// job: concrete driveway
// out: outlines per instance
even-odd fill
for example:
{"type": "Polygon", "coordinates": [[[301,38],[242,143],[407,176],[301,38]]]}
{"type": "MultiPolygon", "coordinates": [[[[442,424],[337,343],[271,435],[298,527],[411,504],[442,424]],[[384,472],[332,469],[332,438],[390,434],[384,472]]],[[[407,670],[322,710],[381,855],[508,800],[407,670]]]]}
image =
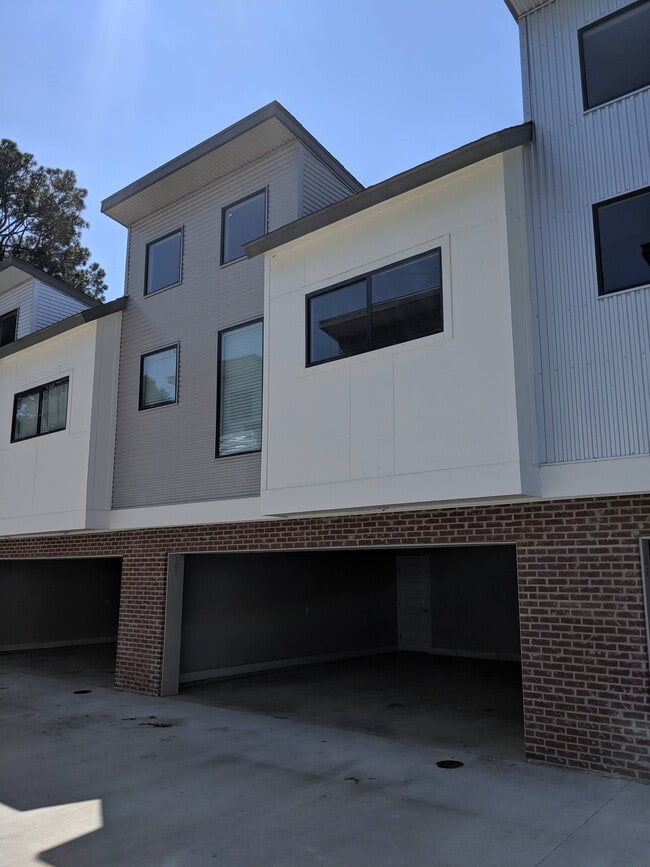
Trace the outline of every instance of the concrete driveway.
{"type": "Polygon", "coordinates": [[[3,670],[0,657],[0,864],[9,865],[45,864],[86,867],[145,865],[336,865],[342,867],[505,865],[648,867],[650,863],[650,786],[620,780],[456,753],[429,745],[409,745],[375,736],[168,699],[145,698],[64,679],[3,670]],[[462,768],[440,769],[435,762],[447,759],[463,761],[462,768]]]}

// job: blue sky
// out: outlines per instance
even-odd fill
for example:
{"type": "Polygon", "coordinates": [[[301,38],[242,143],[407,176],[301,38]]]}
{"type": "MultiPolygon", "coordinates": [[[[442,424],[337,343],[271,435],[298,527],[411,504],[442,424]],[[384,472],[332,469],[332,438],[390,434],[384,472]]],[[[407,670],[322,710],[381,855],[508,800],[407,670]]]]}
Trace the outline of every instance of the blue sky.
{"type": "Polygon", "coordinates": [[[99,212],[101,199],[275,98],[279,101],[366,186],[495,130],[522,122],[517,26],[502,0],[225,0],[11,0],[3,6],[4,66],[17,74],[2,87],[0,137],[10,138],[42,164],[75,170],[80,185],[88,189],[86,218],[92,226],[83,239],[107,274],[108,300],[123,293],[126,230],[99,212]]]}

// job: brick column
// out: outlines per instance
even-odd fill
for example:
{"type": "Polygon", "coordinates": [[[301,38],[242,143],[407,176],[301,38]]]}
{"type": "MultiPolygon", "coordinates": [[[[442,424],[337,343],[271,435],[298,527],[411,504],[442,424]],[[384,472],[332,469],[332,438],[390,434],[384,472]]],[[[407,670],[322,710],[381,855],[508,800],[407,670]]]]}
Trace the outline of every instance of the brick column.
{"type": "Polygon", "coordinates": [[[153,695],[159,694],[161,677],[164,634],[165,598],[167,571],[167,554],[160,546],[141,537],[140,544],[130,544],[122,562],[122,571],[115,684],[117,688],[153,695]]]}
{"type": "Polygon", "coordinates": [[[518,564],[526,757],[531,760],[599,771],[615,772],[650,781],[650,681],[638,535],[649,529],[649,499],[637,498],[631,501],[619,500],[540,505],[527,524],[525,537],[518,547],[518,564]]]}

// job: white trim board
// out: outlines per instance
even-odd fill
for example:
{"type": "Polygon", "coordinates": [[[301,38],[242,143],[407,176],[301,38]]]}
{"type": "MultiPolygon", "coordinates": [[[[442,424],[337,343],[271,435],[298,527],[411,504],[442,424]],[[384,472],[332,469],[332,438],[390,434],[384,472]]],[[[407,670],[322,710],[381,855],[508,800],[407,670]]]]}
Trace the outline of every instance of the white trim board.
{"type": "Polygon", "coordinates": [[[121,530],[153,527],[184,526],[240,522],[271,521],[276,519],[261,515],[259,497],[244,498],[154,506],[113,510],[107,514],[107,525],[102,529],[121,530]]]}

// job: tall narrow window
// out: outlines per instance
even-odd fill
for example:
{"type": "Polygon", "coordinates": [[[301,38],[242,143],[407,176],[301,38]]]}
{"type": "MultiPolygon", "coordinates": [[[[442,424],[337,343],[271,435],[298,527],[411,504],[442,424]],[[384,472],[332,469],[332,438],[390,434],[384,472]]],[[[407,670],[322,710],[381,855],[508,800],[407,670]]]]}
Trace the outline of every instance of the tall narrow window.
{"type": "Polygon", "coordinates": [[[13,423],[11,440],[14,442],[59,431],[66,428],[69,382],[67,377],[24,392],[17,394],[14,399],[13,423]]]}
{"type": "Polygon", "coordinates": [[[17,327],[18,311],[17,309],[10,312],[0,315],[0,347],[7,345],[15,341],[17,334],[17,327]]]}
{"type": "Polygon", "coordinates": [[[178,346],[174,345],[142,356],[141,361],[140,392],[139,408],[142,410],[176,403],[177,399],[178,359],[178,346]]]}
{"type": "Polygon", "coordinates": [[[257,451],[261,450],[262,418],[262,376],[263,368],[262,345],[262,322],[258,321],[222,332],[219,337],[218,434],[217,457],[257,451]]]}
{"type": "Polygon", "coordinates": [[[264,234],[266,230],[266,191],[264,190],[222,209],[222,238],[221,263],[226,264],[245,256],[245,245],[264,234]]]}
{"type": "Polygon", "coordinates": [[[181,282],[182,262],[182,243],[183,235],[182,230],[178,230],[152,242],[147,245],[145,285],[145,294],[151,294],[163,289],[181,282]]]}

